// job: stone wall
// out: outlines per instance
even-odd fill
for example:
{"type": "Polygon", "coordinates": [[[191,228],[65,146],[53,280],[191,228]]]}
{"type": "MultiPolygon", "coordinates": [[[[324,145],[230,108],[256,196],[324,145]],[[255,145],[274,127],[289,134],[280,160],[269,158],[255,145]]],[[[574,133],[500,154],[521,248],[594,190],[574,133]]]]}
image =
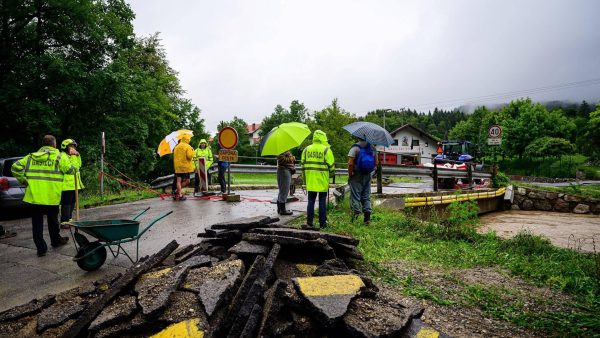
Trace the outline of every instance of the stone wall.
{"type": "Polygon", "coordinates": [[[552,192],[534,189],[527,187],[516,187],[515,194],[511,208],[514,210],[536,210],[545,211],[568,212],[579,214],[600,214],[600,200],[561,193],[556,192],[552,192]]]}

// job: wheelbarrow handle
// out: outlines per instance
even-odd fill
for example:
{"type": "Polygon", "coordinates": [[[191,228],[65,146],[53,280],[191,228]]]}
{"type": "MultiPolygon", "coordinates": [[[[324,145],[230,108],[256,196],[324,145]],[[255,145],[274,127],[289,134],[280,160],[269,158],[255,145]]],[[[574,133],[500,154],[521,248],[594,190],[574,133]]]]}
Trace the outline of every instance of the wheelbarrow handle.
{"type": "Polygon", "coordinates": [[[139,238],[151,227],[157,222],[164,218],[173,213],[173,211],[170,211],[166,213],[153,220],[149,225],[140,232],[137,236],[137,238],[139,238]]]}
{"type": "Polygon", "coordinates": [[[135,220],[145,213],[151,208],[149,207],[147,208],[136,215],[132,220],[135,220]]]}

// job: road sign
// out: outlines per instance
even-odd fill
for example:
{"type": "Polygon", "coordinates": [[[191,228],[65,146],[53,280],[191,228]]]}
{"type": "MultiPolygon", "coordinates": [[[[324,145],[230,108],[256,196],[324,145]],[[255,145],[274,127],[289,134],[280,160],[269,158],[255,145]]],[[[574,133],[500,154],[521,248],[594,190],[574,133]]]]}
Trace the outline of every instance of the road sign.
{"type": "Polygon", "coordinates": [[[236,147],[238,143],[238,134],[236,130],[234,128],[230,127],[224,127],[219,133],[218,138],[219,144],[220,144],[222,148],[228,149],[232,149],[236,147]]]}
{"type": "Polygon", "coordinates": [[[488,138],[488,145],[501,145],[502,141],[502,139],[500,138],[488,138]]]}
{"type": "Polygon", "coordinates": [[[223,149],[219,150],[219,160],[221,161],[234,162],[238,162],[238,154],[237,150],[236,150],[223,149]]]}
{"type": "Polygon", "coordinates": [[[488,130],[488,134],[489,138],[501,138],[502,134],[502,128],[498,125],[491,125],[488,130]]]}

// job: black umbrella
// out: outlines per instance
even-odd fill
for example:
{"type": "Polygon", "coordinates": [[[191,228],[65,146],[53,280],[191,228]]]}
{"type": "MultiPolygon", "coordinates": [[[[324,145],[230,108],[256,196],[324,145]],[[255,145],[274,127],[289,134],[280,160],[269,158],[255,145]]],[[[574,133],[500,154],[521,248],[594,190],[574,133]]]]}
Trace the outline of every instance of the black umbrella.
{"type": "Polygon", "coordinates": [[[366,141],[371,144],[375,145],[390,146],[394,141],[394,140],[388,131],[376,124],[368,122],[355,122],[350,124],[342,127],[349,132],[354,136],[358,137],[366,141]]]}

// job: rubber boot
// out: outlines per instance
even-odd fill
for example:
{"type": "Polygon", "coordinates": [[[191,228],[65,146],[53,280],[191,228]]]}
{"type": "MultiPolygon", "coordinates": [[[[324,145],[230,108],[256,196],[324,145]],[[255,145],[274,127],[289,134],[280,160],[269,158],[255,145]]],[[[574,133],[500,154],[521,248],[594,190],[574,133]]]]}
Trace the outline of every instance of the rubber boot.
{"type": "Polygon", "coordinates": [[[285,204],[286,203],[281,203],[281,211],[280,215],[291,215],[294,213],[290,210],[287,210],[285,204]]]}
{"type": "Polygon", "coordinates": [[[371,212],[364,212],[364,224],[368,225],[370,224],[370,220],[371,212]]]}
{"type": "Polygon", "coordinates": [[[281,207],[281,203],[279,202],[277,202],[277,214],[280,215],[281,215],[281,209],[282,211],[281,207]]]}

